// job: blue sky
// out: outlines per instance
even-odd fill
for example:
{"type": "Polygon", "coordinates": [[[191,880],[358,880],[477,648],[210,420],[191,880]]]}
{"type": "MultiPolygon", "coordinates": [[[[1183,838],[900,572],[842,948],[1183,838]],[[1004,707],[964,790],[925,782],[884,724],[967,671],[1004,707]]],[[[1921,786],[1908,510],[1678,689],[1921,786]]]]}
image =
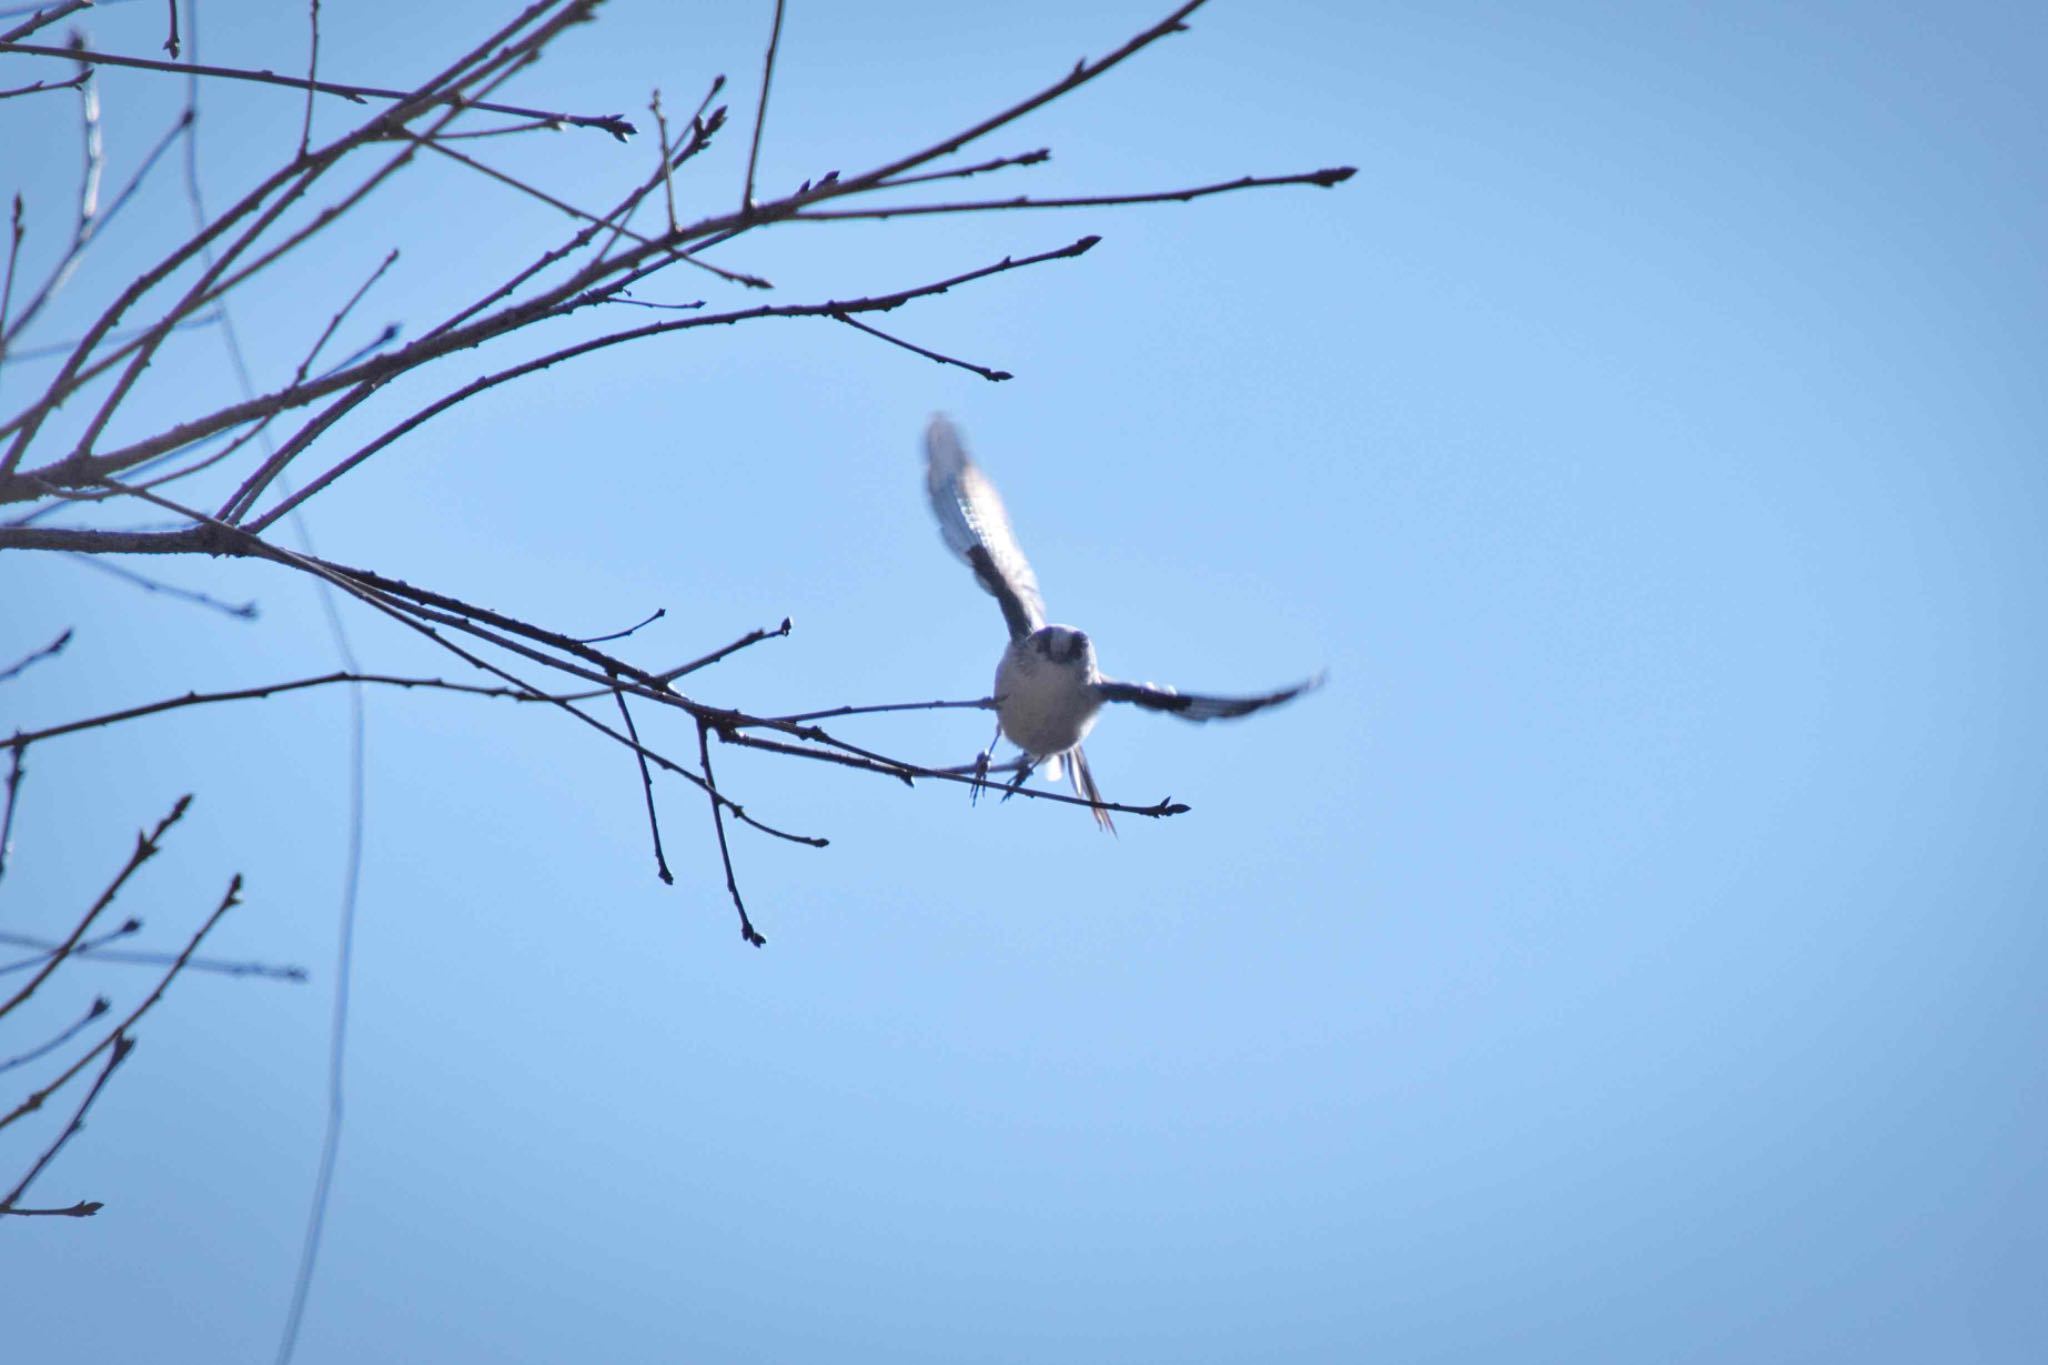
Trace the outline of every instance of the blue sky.
{"type": "MultiPolygon", "coordinates": [[[[891,314],[901,335],[1017,374],[995,386],[824,322],[769,322],[603,353],[440,418],[313,504],[321,552],[590,636],[668,609],[630,656],[660,668],[790,616],[796,630],[703,674],[696,696],[767,710],[984,695],[1003,639],[996,610],[940,545],[919,487],[922,422],[949,410],[1004,493],[1056,619],[1089,629],[1110,672],[1220,692],[1331,673],[1317,696],[1233,727],[1113,713],[1088,746],[1111,796],[1194,808],[1104,839],[1081,812],[719,753],[720,779],[764,819],[832,838],[821,853],[736,834],[733,852],[766,950],[739,943],[700,800],[661,790],[675,887],[656,882],[631,763],[556,716],[438,696],[372,694],[346,1140],[298,1360],[2023,1360],[2048,1330],[2044,1067],[2044,333],[2043,19],[2025,6],[1216,5],[1179,35],[988,148],[1055,152],[1000,192],[1087,193],[1356,164],[1353,182],[1163,207],[788,229],[729,249],[792,301],[892,289],[1101,233],[1094,252],[891,314]]],[[[39,1195],[107,1201],[95,1220],[36,1220],[0,1238],[0,1304],[36,1359],[266,1359],[282,1322],[318,1150],[346,820],[347,707],[333,692],[192,712],[37,747],[0,896],[0,928],[66,928],[146,826],[189,789],[194,811],[120,905],[174,947],[239,870],[249,890],[213,950],[309,966],[309,985],[184,979],[39,1195]]],[[[926,144],[1124,40],[1165,8],[1126,4],[791,6],[760,176],[782,186],[926,144]]],[[[0,691],[8,731],[179,692],[325,672],[334,656],[309,587],[246,563],[138,566],[264,610],[253,626],[149,596],[70,561],[15,552],[0,561],[0,656],[77,627],[74,646],[0,691]]],[[[274,380],[385,250],[406,251],[360,317],[412,329],[561,230],[549,211],[439,168],[396,190],[235,318],[257,369],[274,380]]],[[[686,110],[715,72],[750,111],[767,8],[615,2],[509,92],[534,104],[640,115],[649,86],[686,110]]],[[[496,7],[326,6],[322,67],[337,78],[402,84],[490,27],[496,7]]],[[[233,89],[204,108],[201,155],[215,204],[297,136],[291,96],[233,89]]],[[[74,104],[42,95],[0,104],[1,161],[39,214],[74,192],[74,104]]],[[[501,154],[580,203],[644,173],[645,148],[566,134],[501,154]]],[[[204,61],[293,70],[304,36],[288,7],[213,6],[200,15],[204,61]]],[[[986,718],[938,712],[844,724],[858,742],[939,763],[972,756],[986,718]]],[[[178,96],[158,77],[104,78],[109,163],[133,166],[178,96]]],[[[138,423],[226,381],[219,347],[200,337],[153,373],[138,423]]],[[[108,271],[137,269],[183,204],[170,181],[101,243],[108,271]]],[[[371,667],[448,676],[453,665],[354,611],[353,646],[371,667]]],[[[678,189],[700,206],[738,195],[745,139],[730,134],[678,189]]],[[[77,966],[43,1018],[147,986],[122,968],[77,966]]],[[[87,15],[100,47],[153,53],[159,6],[87,15]]],[[[100,284],[81,275],[42,337],[72,336],[100,284]]],[[[642,734],[685,756],[695,735],[653,715],[642,734]]],[[[0,1135],[10,1170],[49,1133],[0,1135]]],[[[663,278],[649,297],[696,298],[709,282],[663,278]]]]}

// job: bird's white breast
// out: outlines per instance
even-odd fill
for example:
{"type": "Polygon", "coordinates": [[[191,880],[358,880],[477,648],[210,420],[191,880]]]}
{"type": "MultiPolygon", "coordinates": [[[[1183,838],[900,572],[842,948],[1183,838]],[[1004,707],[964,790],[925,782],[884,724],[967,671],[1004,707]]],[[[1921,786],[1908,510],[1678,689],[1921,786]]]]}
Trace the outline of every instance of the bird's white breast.
{"type": "Polygon", "coordinates": [[[1078,746],[1093,725],[1102,704],[1094,689],[1097,673],[1093,648],[1082,633],[1055,625],[1012,643],[1006,650],[997,669],[994,693],[999,700],[998,719],[1004,734],[1027,753],[1043,760],[1078,746]]]}

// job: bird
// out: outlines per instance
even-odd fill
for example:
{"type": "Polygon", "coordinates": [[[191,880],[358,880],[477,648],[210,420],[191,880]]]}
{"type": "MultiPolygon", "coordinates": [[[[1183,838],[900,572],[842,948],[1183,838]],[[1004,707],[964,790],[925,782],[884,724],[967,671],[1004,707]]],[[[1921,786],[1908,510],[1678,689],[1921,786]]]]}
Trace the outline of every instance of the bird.
{"type": "MultiPolygon", "coordinates": [[[[970,567],[979,586],[996,598],[1011,638],[997,665],[994,688],[999,738],[1008,737],[1025,755],[1009,790],[1014,791],[1036,769],[1056,783],[1067,766],[1075,792],[1089,806],[1101,830],[1114,834],[1115,827],[1081,746],[1106,702],[1125,702],[1195,722],[1242,717],[1289,701],[1321,685],[1322,674],[1271,692],[1252,696],[1219,696],[1188,693],[1157,684],[1116,681],[1101,674],[1093,641],[1080,628],[1048,622],[1037,580],[1015,536],[1002,500],[986,474],[969,456],[959,429],[945,414],[931,418],[925,437],[927,490],[944,544],[970,567]]],[[[976,775],[985,774],[995,741],[976,764],[976,775]]]]}

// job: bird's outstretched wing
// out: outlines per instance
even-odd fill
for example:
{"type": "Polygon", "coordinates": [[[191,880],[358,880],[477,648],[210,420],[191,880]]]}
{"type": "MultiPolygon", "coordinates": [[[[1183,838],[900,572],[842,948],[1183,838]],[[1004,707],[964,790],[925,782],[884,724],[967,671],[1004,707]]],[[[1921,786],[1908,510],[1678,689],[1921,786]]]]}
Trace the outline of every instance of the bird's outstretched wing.
{"type": "Polygon", "coordinates": [[[1240,697],[1223,697],[1179,692],[1169,687],[1151,684],[1138,684],[1104,679],[1095,684],[1097,694],[1105,701],[1130,702],[1149,709],[1170,713],[1192,722],[1241,717],[1291,700],[1322,685],[1324,675],[1319,675],[1269,694],[1240,697]]]}
{"type": "Polygon", "coordinates": [[[1000,498],[990,480],[968,456],[956,426],[943,414],[932,417],[926,436],[928,493],[945,543],[970,566],[981,585],[998,600],[1012,639],[1024,638],[1045,624],[1045,612],[1035,577],[1016,540],[1000,498]]]}

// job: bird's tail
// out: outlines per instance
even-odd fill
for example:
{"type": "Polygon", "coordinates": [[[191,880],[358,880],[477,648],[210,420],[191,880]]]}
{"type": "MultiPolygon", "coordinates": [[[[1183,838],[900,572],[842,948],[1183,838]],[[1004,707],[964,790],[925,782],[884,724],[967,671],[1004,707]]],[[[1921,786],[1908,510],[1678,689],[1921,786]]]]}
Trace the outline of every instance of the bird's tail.
{"type": "Polygon", "coordinates": [[[1083,749],[1077,745],[1071,752],[1073,785],[1077,795],[1090,803],[1091,812],[1101,829],[1114,835],[1115,827],[1108,810],[1104,808],[1103,798],[1088,766],[1083,749]]]}

